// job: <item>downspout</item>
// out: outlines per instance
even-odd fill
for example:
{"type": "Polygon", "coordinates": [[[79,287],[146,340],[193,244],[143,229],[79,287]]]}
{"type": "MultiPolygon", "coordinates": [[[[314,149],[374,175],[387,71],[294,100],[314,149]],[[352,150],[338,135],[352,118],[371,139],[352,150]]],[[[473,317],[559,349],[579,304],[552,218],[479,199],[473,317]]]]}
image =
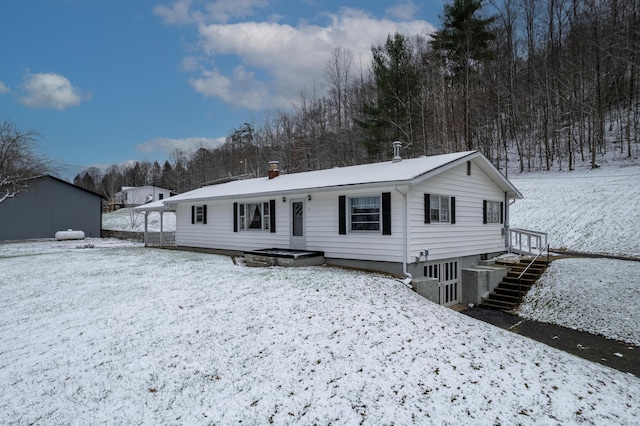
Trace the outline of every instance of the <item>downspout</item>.
{"type": "Polygon", "coordinates": [[[510,200],[508,192],[505,192],[505,200],[504,204],[505,208],[504,216],[504,229],[505,233],[504,240],[506,249],[507,247],[507,252],[511,254],[511,247],[510,224],[510,204],[513,204],[515,202],[515,198],[513,201],[510,200]]]}
{"type": "Polygon", "coordinates": [[[407,194],[398,189],[396,185],[394,185],[394,190],[398,192],[403,196],[404,200],[403,223],[403,273],[405,278],[402,282],[409,287],[411,287],[411,282],[413,278],[411,274],[407,271],[407,260],[408,250],[407,246],[408,242],[408,217],[407,219],[408,211],[408,199],[407,194]]]}

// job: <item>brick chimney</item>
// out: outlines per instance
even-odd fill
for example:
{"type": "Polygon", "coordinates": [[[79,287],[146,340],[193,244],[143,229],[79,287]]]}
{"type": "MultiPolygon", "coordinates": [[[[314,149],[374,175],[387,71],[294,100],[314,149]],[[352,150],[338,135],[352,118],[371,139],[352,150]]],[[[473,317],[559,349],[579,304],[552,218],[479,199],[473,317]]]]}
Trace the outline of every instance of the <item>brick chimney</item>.
{"type": "Polygon", "coordinates": [[[279,166],[279,162],[277,161],[271,161],[269,162],[268,179],[272,179],[279,176],[280,175],[279,166]]]}

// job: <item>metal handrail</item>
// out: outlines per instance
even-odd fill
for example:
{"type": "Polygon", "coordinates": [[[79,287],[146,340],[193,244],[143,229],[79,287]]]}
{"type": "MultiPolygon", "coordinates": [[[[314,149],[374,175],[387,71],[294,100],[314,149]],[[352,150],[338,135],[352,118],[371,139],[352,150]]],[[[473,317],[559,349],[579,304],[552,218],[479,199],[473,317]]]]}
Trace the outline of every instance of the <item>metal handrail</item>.
{"type": "MultiPolygon", "coordinates": [[[[540,251],[534,258],[527,266],[519,275],[517,279],[518,279],[519,301],[519,303],[522,303],[522,299],[521,284],[522,277],[528,270],[532,265],[544,252],[545,251],[540,251]]],[[[550,243],[546,243],[548,244],[544,247],[547,253],[547,265],[549,262],[549,258],[550,254],[549,253],[550,243]]]]}

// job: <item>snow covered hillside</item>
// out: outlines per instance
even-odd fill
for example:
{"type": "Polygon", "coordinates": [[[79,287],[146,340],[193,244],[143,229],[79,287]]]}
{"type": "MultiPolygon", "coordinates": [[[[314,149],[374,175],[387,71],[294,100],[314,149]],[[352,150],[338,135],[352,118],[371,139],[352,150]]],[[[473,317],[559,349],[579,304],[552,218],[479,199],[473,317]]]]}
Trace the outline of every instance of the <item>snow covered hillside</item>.
{"type": "Polygon", "coordinates": [[[0,244],[0,384],[0,424],[233,424],[480,424],[636,424],[640,413],[640,379],[578,358],[431,303],[394,280],[378,275],[321,267],[299,268],[250,268],[234,265],[229,258],[205,254],[152,249],[110,240],[0,244]]]}
{"type": "MultiPolygon", "coordinates": [[[[568,172],[535,173],[511,176],[511,180],[526,198],[511,205],[511,226],[527,229],[548,232],[552,248],[583,252],[640,258],[640,166],[624,164],[620,166],[607,166],[596,170],[585,169],[568,172]]],[[[605,259],[564,259],[555,261],[528,294],[520,308],[519,315],[525,318],[555,324],[630,343],[640,346],[640,311],[635,301],[640,300],[640,286],[637,279],[640,274],[640,262],[605,259]]]]}
{"type": "Polygon", "coordinates": [[[593,170],[586,169],[564,172],[535,173],[520,175],[512,175],[508,177],[525,198],[517,201],[510,207],[511,226],[548,233],[551,247],[591,253],[602,253],[640,258],[640,166],[633,165],[624,167],[608,166],[593,170]]]}

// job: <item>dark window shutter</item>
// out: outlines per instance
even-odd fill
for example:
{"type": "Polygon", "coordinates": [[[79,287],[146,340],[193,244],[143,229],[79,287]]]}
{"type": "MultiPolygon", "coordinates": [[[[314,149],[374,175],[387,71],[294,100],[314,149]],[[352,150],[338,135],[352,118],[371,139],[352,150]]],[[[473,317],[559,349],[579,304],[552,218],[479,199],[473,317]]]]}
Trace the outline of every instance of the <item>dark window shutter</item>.
{"type": "Polygon", "coordinates": [[[451,197],[450,199],[451,205],[451,224],[455,224],[456,222],[456,214],[455,197],[451,197]]]}
{"type": "Polygon", "coordinates": [[[430,218],[430,194],[424,194],[424,223],[427,224],[431,223],[430,218]]]}
{"type": "Polygon", "coordinates": [[[487,200],[483,200],[483,224],[487,224],[487,200]]]}
{"type": "Polygon", "coordinates": [[[191,207],[191,223],[194,224],[195,224],[195,207],[193,204],[191,207]]]}
{"type": "Polygon", "coordinates": [[[500,202],[500,222],[501,224],[504,223],[504,202],[500,202]]]}
{"type": "Polygon", "coordinates": [[[233,232],[238,232],[238,204],[239,203],[235,202],[233,204],[233,232]]]}
{"type": "Polygon", "coordinates": [[[346,196],[339,196],[338,216],[339,222],[339,234],[343,235],[347,233],[346,230],[346,196]]]}
{"type": "Polygon", "coordinates": [[[270,233],[275,233],[276,231],[276,200],[274,199],[269,201],[270,224],[270,233]]]}
{"type": "Polygon", "coordinates": [[[207,204],[203,205],[203,224],[207,224],[207,204]]]}
{"type": "Polygon", "coordinates": [[[383,192],[382,195],[382,235],[391,235],[391,192],[383,192]]]}

